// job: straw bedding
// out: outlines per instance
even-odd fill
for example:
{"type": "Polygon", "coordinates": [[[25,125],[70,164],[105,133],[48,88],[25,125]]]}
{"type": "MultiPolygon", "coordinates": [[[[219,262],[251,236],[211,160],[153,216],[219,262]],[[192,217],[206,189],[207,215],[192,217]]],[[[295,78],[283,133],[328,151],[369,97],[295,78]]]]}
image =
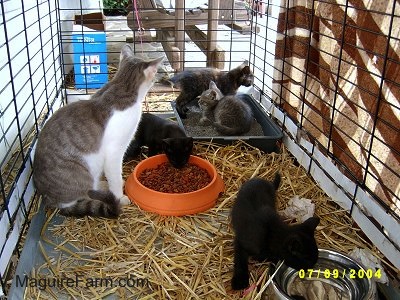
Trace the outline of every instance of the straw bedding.
{"type": "MultiPolygon", "coordinates": [[[[243,182],[256,175],[270,180],[278,170],[282,176],[282,183],[278,193],[278,208],[281,210],[293,195],[312,199],[316,206],[316,215],[322,219],[315,233],[319,247],[339,250],[347,253],[356,247],[374,248],[361,238],[362,234],[353,225],[351,218],[336,206],[312,180],[303,168],[299,167],[283,146],[280,154],[266,154],[242,142],[227,146],[220,146],[209,143],[196,143],[193,153],[213,163],[226,184],[225,193],[219,198],[215,207],[206,212],[192,216],[178,217],[165,217],[143,211],[134,205],[126,207],[118,220],[95,219],[88,217],[79,219],[65,218],[61,224],[57,225],[53,223],[54,213],[49,216],[42,233],[42,243],[49,243],[56,248],[57,255],[49,256],[40,243],[46,263],[34,270],[30,277],[40,278],[69,277],[74,278],[78,274],[87,280],[91,278],[122,278],[129,275],[146,280],[147,284],[133,287],[87,286],[83,283],[73,287],[49,288],[42,290],[28,287],[26,299],[60,299],[61,294],[71,299],[101,299],[113,293],[119,299],[239,299],[243,297],[242,293],[231,291],[230,284],[233,267],[233,235],[230,225],[229,214],[237,192],[243,182]]],[[[245,299],[260,299],[264,296],[259,291],[264,289],[267,280],[268,264],[250,262],[251,282],[259,287],[248,292],[245,299]]],[[[133,161],[124,165],[124,177],[129,175],[138,161],[133,161]]],[[[375,250],[376,256],[382,256],[375,250]]]]}

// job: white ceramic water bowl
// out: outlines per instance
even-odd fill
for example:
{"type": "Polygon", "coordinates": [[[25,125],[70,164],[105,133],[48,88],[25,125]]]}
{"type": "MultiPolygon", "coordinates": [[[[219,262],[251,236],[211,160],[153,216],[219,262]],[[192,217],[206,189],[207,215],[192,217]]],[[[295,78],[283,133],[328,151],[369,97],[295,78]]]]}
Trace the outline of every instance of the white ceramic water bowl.
{"type": "MultiPolygon", "coordinates": [[[[271,285],[271,289],[272,299],[287,300],[297,299],[289,295],[292,285],[302,281],[318,280],[324,284],[328,284],[335,288],[339,299],[362,300],[372,300],[377,299],[376,286],[374,278],[379,276],[379,271],[366,269],[353,259],[348,256],[341,253],[330,250],[323,249],[319,249],[319,257],[317,263],[312,269],[299,272],[283,264],[275,276],[271,285]]],[[[275,273],[275,267],[270,267],[270,274],[275,273]]],[[[306,299],[306,295],[301,295],[306,299]]]]}

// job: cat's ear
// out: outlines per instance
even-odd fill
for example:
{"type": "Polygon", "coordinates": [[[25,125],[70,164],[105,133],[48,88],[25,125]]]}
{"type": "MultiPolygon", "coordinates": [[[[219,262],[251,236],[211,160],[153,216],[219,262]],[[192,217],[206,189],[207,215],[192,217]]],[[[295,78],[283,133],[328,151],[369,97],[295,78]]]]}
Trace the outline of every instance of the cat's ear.
{"type": "Polygon", "coordinates": [[[240,67],[238,68],[242,70],[244,67],[249,66],[249,61],[248,60],[244,60],[243,63],[239,66],[240,67]]]}
{"type": "Polygon", "coordinates": [[[163,145],[170,145],[171,139],[170,138],[166,138],[162,140],[163,145]]]}
{"type": "Polygon", "coordinates": [[[133,57],[134,55],[134,54],[133,50],[129,44],[125,44],[122,48],[121,50],[120,57],[120,61],[122,61],[122,59],[129,57],[133,57]]]}
{"type": "Polygon", "coordinates": [[[209,96],[213,99],[211,100],[217,100],[217,92],[215,90],[211,90],[209,95],[211,95],[209,96]]]}
{"type": "Polygon", "coordinates": [[[303,227],[307,229],[308,232],[313,234],[320,221],[321,220],[317,217],[311,217],[305,221],[302,225],[303,227]]]}
{"type": "Polygon", "coordinates": [[[251,71],[249,66],[247,65],[243,66],[243,68],[241,69],[241,73],[244,74],[251,74],[251,71]]]}
{"type": "Polygon", "coordinates": [[[281,177],[279,173],[277,172],[275,175],[273,182],[273,184],[276,191],[279,188],[281,180],[281,177]]]}
{"type": "Polygon", "coordinates": [[[217,89],[217,87],[214,81],[210,81],[209,85],[209,89],[217,89]]]}
{"type": "Polygon", "coordinates": [[[249,61],[247,59],[245,60],[241,63],[239,67],[241,68],[245,66],[248,66],[249,65],[249,61]]]}
{"type": "Polygon", "coordinates": [[[156,59],[149,62],[147,67],[144,71],[145,76],[150,80],[152,80],[157,72],[158,70],[159,65],[161,64],[164,59],[164,57],[160,57],[156,59]]]}
{"type": "Polygon", "coordinates": [[[149,62],[150,65],[152,66],[156,66],[158,68],[159,65],[164,61],[165,57],[163,56],[160,57],[155,59],[149,62]]]}
{"type": "Polygon", "coordinates": [[[185,143],[185,149],[187,152],[191,152],[193,148],[193,138],[191,137],[187,137],[185,143]]]}

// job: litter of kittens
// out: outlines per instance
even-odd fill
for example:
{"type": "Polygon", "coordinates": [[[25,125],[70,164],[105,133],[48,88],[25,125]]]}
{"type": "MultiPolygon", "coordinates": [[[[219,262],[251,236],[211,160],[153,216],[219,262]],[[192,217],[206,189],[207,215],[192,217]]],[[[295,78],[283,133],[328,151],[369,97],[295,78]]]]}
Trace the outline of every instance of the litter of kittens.
{"type": "MultiPolygon", "coordinates": [[[[194,105],[189,107],[189,111],[187,113],[187,119],[181,119],[182,124],[186,131],[188,135],[199,137],[207,137],[224,136],[219,133],[216,129],[211,126],[208,126],[199,124],[200,119],[202,114],[200,108],[194,105]]],[[[254,121],[249,131],[245,133],[241,134],[241,136],[263,136],[264,134],[261,125],[256,121],[254,121]]]]}
{"type": "Polygon", "coordinates": [[[249,105],[253,113],[254,119],[248,132],[240,135],[235,135],[231,136],[223,135],[216,130],[213,125],[201,125],[202,112],[198,106],[194,105],[188,106],[187,118],[181,118],[176,107],[176,102],[171,102],[172,107],[179,126],[185,130],[186,134],[200,141],[211,141],[224,145],[229,144],[239,139],[244,140],[249,144],[269,153],[277,150],[277,143],[282,139],[283,135],[278,126],[273,122],[271,118],[264,113],[260,104],[253,98],[249,95],[245,94],[240,94],[240,99],[249,105]]]}
{"type": "MultiPolygon", "coordinates": [[[[218,201],[215,207],[206,212],[191,216],[179,217],[167,217],[143,211],[134,205],[125,208],[118,220],[110,220],[99,218],[64,218],[58,225],[54,221],[54,214],[49,215],[43,230],[40,245],[49,244],[54,250],[51,255],[44,247],[40,246],[45,262],[30,273],[32,278],[82,278],[82,283],[72,287],[66,284],[52,288],[48,286],[42,289],[27,286],[25,299],[57,299],[64,295],[69,298],[90,299],[102,299],[109,295],[114,295],[119,299],[225,299],[242,299],[242,294],[231,290],[230,284],[233,268],[233,235],[230,225],[229,215],[236,193],[244,181],[256,176],[271,179],[278,170],[283,178],[278,193],[278,209],[284,211],[293,195],[312,200],[315,205],[315,213],[321,220],[316,232],[316,240],[320,248],[333,249],[346,253],[358,247],[369,248],[386,268],[395,270],[372,245],[363,239],[361,231],[354,226],[351,217],[328,198],[307,174],[305,170],[296,164],[293,158],[282,145],[281,153],[265,154],[257,148],[240,141],[231,145],[222,146],[208,142],[196,142],[193,153],[211,162],[216,168],[224,180],[226,186],[224,194],[218,201]],[[128,275],[142,283],[129,287],[116,284],[111,287],[105,284],[90,285],[90,279],[96,278],[121,283],[118,279],[126,279],[128,275]]],[[[266,288],[268,277],[268,264],[251,262],[249,266],[251,275],[251,284],[255,283],[258,287],[248,292],[244,299],[262,299],[261,290],[266,288]]],[[[133,161],[124,165],[124,174],[126,178],[131,173],[138,161],[133,161]]]]}

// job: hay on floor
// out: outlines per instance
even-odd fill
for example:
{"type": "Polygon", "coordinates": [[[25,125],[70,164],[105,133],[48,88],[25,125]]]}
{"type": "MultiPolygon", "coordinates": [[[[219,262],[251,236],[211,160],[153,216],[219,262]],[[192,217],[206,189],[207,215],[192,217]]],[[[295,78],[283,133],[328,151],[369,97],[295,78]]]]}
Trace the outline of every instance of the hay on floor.
{"type": "MultiPolygon", "coordinates": [[[[61,287],[40,289],[33,287],[27,289],[27,299],[59,299],[62,294],[71,299],[101,299],[112,293],[120,299],[242,299],[243,294],[231,290],[230,283],[233,267],[233,233],[230,226],[229,214],[237,192],[243,182],[256,175],[270,180],[278,170],[282,176],[282,182],[278,194],[278,209],[284,209],[289,199],[296,195],[313,200],[316,207],[316,215],[322,219],[317,229],[316,237],[319,247],[338,250],[346,253],[357,247],[375,248],[361,238],[361,234],[355,227],[350,217],[328,198],[307,174],[303,168],[298,165],[284,147],[280,154],[267,154],[242,142],[228,146],[220,146],[210,143],[196,143],[193,153],[213,163],[226,184],[226,191],[219,199],[215,207],[206,212],[191,216],[179,217],[165,217],[143,211],[134,205],[126,207],[118,220],[95,219],[88,217],[79,219],[67,218],[60,225],[54,225],[52,221],[54,214],[50,215],[42,233],[43,243],[49,243],[56,248],[57,255],[49,256],[41,246],[46,262],[30,275],[35,278],[74,278],[78,275],[84,282],[72,287],[65,284],[61,287]],[[120,287],[118,279],[131,277],[137,284],[132,287],[120,287]],[[93,278],[103,279],[102,283],[94,287],[93,278]],[[106,284],[108,279],[113,279],[113,287],[106,284]]],[[[251,281],[259,287],[246,293],[245,299],[260,299],[262,294],[257,292],[265,285],[268,278],[268,264],[250,262],[251,281]]],[[[138,161],[133,161],[124,165],[124,176],[128,177],[138,161]]],[[[382,259],[382,255],[375,250],[376,255],[382,259]]]]}

